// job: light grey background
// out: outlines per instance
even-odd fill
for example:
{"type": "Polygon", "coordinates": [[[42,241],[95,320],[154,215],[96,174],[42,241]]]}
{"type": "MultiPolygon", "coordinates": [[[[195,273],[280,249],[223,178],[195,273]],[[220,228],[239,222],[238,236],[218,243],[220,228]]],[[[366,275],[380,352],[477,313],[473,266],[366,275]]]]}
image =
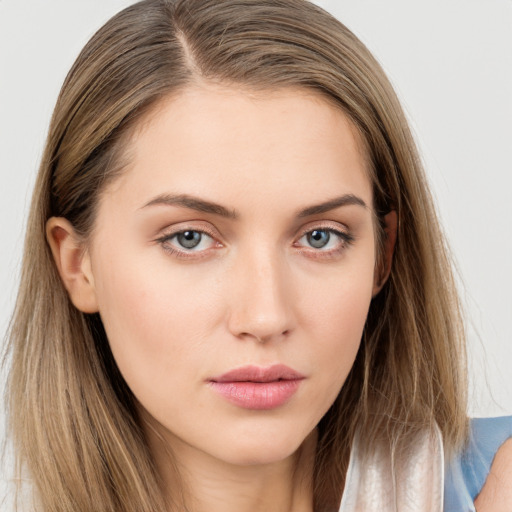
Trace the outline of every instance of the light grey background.
{"type": "MultiPolygon", "coordinates": [[[[512,413],[512,241],[512,127],[512,0],[332,0],[316,2],[333,13],[366,43],[382,64],[395,86],[409,116],[418,141],[461,276],[461,289],[467,310],[470,357],[470,415],[485,416],[512,413]]],[[[113,14],[132,2],[123,0],[0,0],[0,232],[2,243],[0,254],[0,330],[4,333],[15,298],[26,213],[53,106],[64,77],[81,48],[92,34],[113,14]]]]}

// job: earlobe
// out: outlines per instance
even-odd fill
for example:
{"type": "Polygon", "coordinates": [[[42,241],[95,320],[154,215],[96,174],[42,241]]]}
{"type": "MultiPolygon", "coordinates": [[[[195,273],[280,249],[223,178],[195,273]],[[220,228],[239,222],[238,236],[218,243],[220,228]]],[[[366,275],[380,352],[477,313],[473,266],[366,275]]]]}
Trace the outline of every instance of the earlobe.
{"type": "Polygon", "coordinates": [[[374,297],[378,294],[388,279],[391,271],[393,258],[397,235],[397,214],[394,209],[384,216],[384,222],[385,238],[383,246],[383,253],[380,258],[380,261],[376,268],[374,278],[374,285],[372,295],[374,297]]]}
{"type": "Polygon", "coordinates": [[[85,313],[97,313],[98,308],[89,252],[85,250],[71,223],[62,217],[52,217],[46,223],[46,236],[49,244],[60,276],[72,302],[79,310],[85,313]]]}

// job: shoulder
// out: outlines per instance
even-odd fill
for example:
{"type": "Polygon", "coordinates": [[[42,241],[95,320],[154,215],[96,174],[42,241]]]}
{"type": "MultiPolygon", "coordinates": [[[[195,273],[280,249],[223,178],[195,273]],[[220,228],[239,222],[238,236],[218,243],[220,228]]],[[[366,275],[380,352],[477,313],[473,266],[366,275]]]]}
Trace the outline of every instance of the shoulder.
{"type": "Polygon", "coordinates": [[[489,510],[499,512],[502,501],[504,510],[511,511],[510,498],[506,494],[512,486],[512,442],[507,441],[512,438],[512,415],[494,418],[475,418],[470,421],[470,434],[467,444],[463,450],[447,461],[445,472],[445,511],[475,511],[474,501],[478,508],[478,512],[485,512],[489,510]]]}
{"type": "Polygon", "coordinates": [[[508,512],[512,511],[512,438],[510,438],[500,447],[495,456],[489,473],[482,489],[476,499],[475,504],[477,512],[485,512],[489,511],[496,512],[508,512]]]}

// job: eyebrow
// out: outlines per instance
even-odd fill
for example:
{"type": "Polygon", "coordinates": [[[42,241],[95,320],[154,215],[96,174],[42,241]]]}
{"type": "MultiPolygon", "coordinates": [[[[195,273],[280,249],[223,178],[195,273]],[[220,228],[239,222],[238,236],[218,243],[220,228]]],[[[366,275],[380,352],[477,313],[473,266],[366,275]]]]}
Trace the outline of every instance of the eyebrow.
{"type": "MultiPolygon", "coordinates": [[[[144,205],[142,208],[158,205],[178,206],[206,213],[214,214],[223,217],[233,219],[237,219],[239,216],[236,210],[231,210],[219,204],[186,194],[173,195],[171,194],[162,194],[157,196],[144,205]]],[[[306,217],[327,212],[343,206],[356,205],[366,208],[368,208],[364,200],[359,197],[352,194],[345,194],[322,203],[304,208],[298,211],[296,215],[299,218],[306,217]]]]}
{"type": "Polygon", "coordinates": [[[163,194],[154,198],[144,205],[143,208],[155,205],[160,205],[179,206],[202,212],[214,214],[224,217],[234,219],[238,218],[238,214],[234,210],[230,210],[221,205],[192,196],[185,194],[174,195],[168,194],[163,194]]]}
{"type": "Polygon", "coordinates": [[[368,208],[364,200],[359,197],[352,194],[345,194],[322,203],[305,208],[299,211],[297,215],[299,218],[311,216],[317,214],[325,213],[332,210],[340,207],[352,205],[356,205],[360,206],[364,208],[368,208]]]}

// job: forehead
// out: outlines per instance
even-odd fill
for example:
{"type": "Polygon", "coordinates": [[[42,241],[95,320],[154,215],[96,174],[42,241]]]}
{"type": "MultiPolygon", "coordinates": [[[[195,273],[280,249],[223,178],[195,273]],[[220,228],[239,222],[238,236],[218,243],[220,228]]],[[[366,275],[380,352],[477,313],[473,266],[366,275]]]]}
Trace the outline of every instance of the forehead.
{"type": "Polygon", "coordinates": [[[356,128],[340,108],[320,94],[305,89],[289,88],[256,91],[237,86],[210,84],[198,84],[160,101],[134,130],[129,141],[130,163],[113,189],[128,196],[134,204],[152,196],[167,192],[188,194],[192,193],[221,202],[234,203],[244,197],[245,205],[258,198],[301,204],[313,202],[343,193],[358,193],[371,206],[371,188],[367,170],[364,145],[356,128]]]}

